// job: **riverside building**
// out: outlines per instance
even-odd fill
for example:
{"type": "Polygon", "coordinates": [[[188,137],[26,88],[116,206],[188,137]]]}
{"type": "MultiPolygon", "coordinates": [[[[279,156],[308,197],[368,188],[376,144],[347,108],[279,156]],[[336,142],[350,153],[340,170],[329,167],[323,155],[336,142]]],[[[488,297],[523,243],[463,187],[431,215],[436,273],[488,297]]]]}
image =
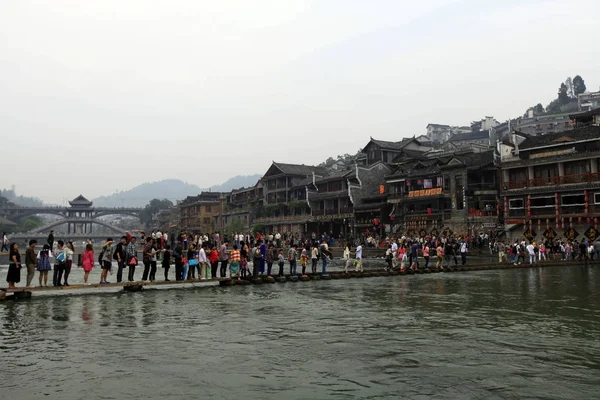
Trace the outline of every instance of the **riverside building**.
{"type": "Polygon", "coordinates": [[[599,121],[600,109],[570,115],[574,129],[534,137],[520,132],[513,133],[511,141],[500,142],[498,146],[501,174],[500,192],[506,221],[506,234],[511,239],[523,237],[540,241],[561,238],[571,240],[596,240],[600,212],[600,130],[599,121]]]}

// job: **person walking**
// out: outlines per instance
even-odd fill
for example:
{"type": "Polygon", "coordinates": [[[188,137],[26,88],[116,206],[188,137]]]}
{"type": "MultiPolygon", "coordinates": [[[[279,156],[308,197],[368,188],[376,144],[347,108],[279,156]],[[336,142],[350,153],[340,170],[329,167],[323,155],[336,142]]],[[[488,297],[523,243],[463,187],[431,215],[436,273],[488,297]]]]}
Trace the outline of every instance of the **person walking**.
{"type": "Polygon", "coordinates": [[[6,234],[6,232],[3,232],[2,235],[2,244],[0,252],[5,251],[9,252],[9,240],[6,234]]]}
{"type": "Polygon", "coordinates": [[[123,269],[127,267],[126,262],[127,255],[126,251],[127,245],[127,236],[122,236],[119,243],[116,246],[115,253],[114,251],[113,258],[118,262],[117,279],[117,283],[121,283],[123,276],[123,269]]]}
{"type": "Polygon", "coordinates": [[[26,287],[32,287],[31,284],[35,274],[35,271],[38,265],[38,259],[35,250],[37,243],[36,239],[29,240],[29,244],[25,254],[26,263],[27,271],[27,282],[26,287]]]}
{"type": "Polygon", "coordinates": [[[363,252],[363,243],[361,243],[356,247],[355,252],[355,272],[363,272],[363,266],[362,262],[363,252]]]}
{"type": "Polygon", "coordinates": [[[57,248],[54,254],[55,262],[54,266],[53,281],[53,286],[63,286],[61,282],[64,271],[66,264],[66,256],[64,250],[64,243],[61,239],[57,243],[57,248]]]}
{"type": "Polygon", "coordinates": [[[460,246],[460,250],[461,256],[462,265],[465,265],[466,263],[466,258],[468,250],[466,240],[463,240],[460,246]]]}
{"type": "Polygon", "coordinates": [[[430,258],[430,249],[429,244],[427,241],[424,246],[422,251],[423,253],[423,257],[425,261],[425,263],[424,268],[428,268],[428,266],[430,258]]]}
{"type": "Polygon", "coordinates": [[[175,263],[175,281],[179,281],[183,280],[183,268],[184,270],[183,261],[183,246],[181,242],[178,242],[174,250],[173,251],[173,256],[175,263]]]}
{"type": "Polygon", "coordinates": [[[272,268],[274,261],[275,256],[274,252],[274,248],[273,244],[269,244],[266,255],[267,272],[267,276],[271,276],[272,272],[272,268]]]}
{"type": "Polygon", "coordinates": [[[136,237],[131,237],[129,243],[126,248],[126,257],[127,255],[126,261],[128,269],[128,282],[134,282],[135,269],[138,264],[138,257],[136,245],[136,237]]]}
{"type": "Polygon", "coordinates": [[[205,246],[206,245],[202,244],[198,252],[198,272],[200,280],[206,280],[207,274],[207,269],[208,261],[207,256],[205,250],[205,246]]]}
{"type": "Polygon", "coordinates": [[[237,245],[234,245],[231,254],[230,275],[230,279],[234,276],[239,280],[240,280],[240,252],[237,245]]]}
{"type": "Polygon", "coordinates": [[[436,263],[436,267],[439,271],[444,269],[443,265],[444,257],[444,250],[441,242],[438,242],[438,244],[436,250],[436,258],[437,262],[436,263]]]}
{"type": "Polygon", "coordinates": [[[18,247],[17,243],[12,243],[9,247],[9,267],[6,280],[8,284],[8,289],[16,289],[16,284],[20,282],[21,272],[21,256],[18,247]]]}
{"type": "Polygon", "coordinates": [[[256,244],[253,250],[253,269],[252,273],[254,279],[258,278],[260,269],[260,263],[262,258],[262,254],[260,250],[260,239],[256,244]]]}
{"type": "Polygon", "coordinates": [[[142,281],[147,281],[149,276],[151,260],[153,254],[152,251],[152,241],[151,237],[147,237],[144,245],[143,252],[143,262],[144,268],[142,277],[142,281]]]}
{"type": "Polygon", "coordinates": [[[82,259],[82,264],[84,272],[84,285],[88,286],[90,285],[89,280],[89,276],[94,266],[94,255],[93,248],[92,244],[88,243],[83,254],[82,259]]]}
{"type": "Polygon", "coordinates": [[[113,248],[112,243],[113,245],[113,238],[108,238],[103,246],[101,256],[100,258],[101,262],[101,271],[100,284],[108,284],[107,277],[109,272],[112,267],[113,248]]]}
{"type": "MultiPolygon", "coordinates": [[[[227,246],[228,246],[228,242],[226,239],[222,245],[221,245],[219,253],[220,261],[221,259],[220,276],[222,278],[226,277],[229,257],[227,246]]],[[[264,264],[263,267],[264,269],[264,264]]]]}
{"type": "Polygon", "coordinates": [[[164,270],[164,275],[165,281],[170,281],[168,278],[171,260],[171,250],[170,245],[166,244],[164,248],[162,262],[162,267],[164,270]]]}
{"type": "Polygon", "coordinates": [[[322,275],[327,275],[326,267],[331,256],[331,252],[329,251],[329,247],[326,241],[327,240],[323,240],[320,246],[320,251],[322,262],[322,275]]]}
{"type": "Polygon", "coordinates": [[[72,242],[73,241],[68,241],[64,249],[65,254],[66,258],[66,262],[64,274],[64,286],[70,286],[68,282],[68,278],[70,274],[72,268],[74,253],[74,246],[72,242]]]}
{"type": "Polygon", "coordinates": [[[52,258],[52,252],[51,252],[48,244],[45,244],[42,250],[38,253],[36,257],[37,265],[37,269],[39,273],[39,286],[42,287],[42,286],[47,287],[48,279],[48,274],[51,269],[51,263],[50,259],[52,258]]]}
{"type": "Polygon", "coordinates": [[[187,275],[185,278],[188,280],[195,280],[196,278],[196,268],[198,264],[197,255],[197,253],[195,249],[195,246],[192,242],[189,246],[187,253],[188,267],[187,275]]]}
{"type": "Polygon", "coordinates": [[[529,257],[529,264],[537,263],[536,262],[535,249],[534,244],[531,243],[526,246],[526,247],[529,257]]]}
{"type": "Polygon", "coordinates": [[[296,271],[297,255],[297,251],[296,246],[297,245],[293,244],[292,245],[288,252],[288,260],[290,264],[290,276],[295,276],[297,275],[296,271]]]}
{"type": "Polygon", "coordinates": [[[47,242],[51,250],[52,251],[54,247],[54,237],[53,230],[51,230],[47,238],[47,242]]]}
{"type": "Polygon", "coordinates": [[[209,257],[211,265],[211,278],[216,278],[218,269],[219,254],[217,250],[215,245],[213,245],[211,249],[209,257]]]}
{"type": "Polygon", "coordinates": [[[317,272],[318,261],[319,255],[319,247],[313,242],[311,253],[311,259],[312,265],[311,269],[313,274],[316,274],[317,272]]]}
{"type": "Polygon", "coordinates": [[[158,256],[160,252],[158,248],[158,243],[157,239],[152,239],[152,255],[150,265],[150,271],[149,278],[150,282],[154,282],[156,279],[157,264],[158,260],[158,256]]]}

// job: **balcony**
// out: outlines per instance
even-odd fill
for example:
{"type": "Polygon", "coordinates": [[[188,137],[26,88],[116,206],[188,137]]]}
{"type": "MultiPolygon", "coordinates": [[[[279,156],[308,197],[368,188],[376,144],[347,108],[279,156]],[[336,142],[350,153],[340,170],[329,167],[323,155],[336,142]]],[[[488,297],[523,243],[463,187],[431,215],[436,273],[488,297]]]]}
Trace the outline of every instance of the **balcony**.
{"type": "Polygon", "coordinates": [[[326,209],[325,211],[325,215],[334,215],[338,213],[338,210],[336,209],[326,209]]]}
{"type": "Polygon", "coordinates": [[[320,216],[325,215],[325,210],[314,210],[313,209],[312,214],[316,216],[320,216]]]}
{"type": "Polygon", "coordinates": [[[539,178],[506,182],[507,189],[522,189],[530,187],[535,187],[554,186],[566,184],[583,183],[597,182],[600,181],[600,173],[587,173],[585,174],[567,175],[560,177],[557,176],[553,177],[539,178]]]}
{"type": "Polygon", "coordinates": [[[342,214],[346,214],[353,213],[353,207],[349,206],[350,207],[340,207],[340,213],[342,214]]]}

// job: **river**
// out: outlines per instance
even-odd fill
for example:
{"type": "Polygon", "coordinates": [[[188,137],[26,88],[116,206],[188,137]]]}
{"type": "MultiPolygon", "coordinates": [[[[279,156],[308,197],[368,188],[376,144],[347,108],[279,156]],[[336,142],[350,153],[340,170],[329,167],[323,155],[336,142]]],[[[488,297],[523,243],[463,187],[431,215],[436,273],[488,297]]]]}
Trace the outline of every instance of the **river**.
{"type": "Polygon", "coordinates": [[[599,397],[600,375],[600,268],[556,267],[291,283],[256,286],[164,290],[122,294],[46,297],[0,303],[2,373],[0,377],[1,398],[44,399],[333,399],[591,399],[599,397]]]}

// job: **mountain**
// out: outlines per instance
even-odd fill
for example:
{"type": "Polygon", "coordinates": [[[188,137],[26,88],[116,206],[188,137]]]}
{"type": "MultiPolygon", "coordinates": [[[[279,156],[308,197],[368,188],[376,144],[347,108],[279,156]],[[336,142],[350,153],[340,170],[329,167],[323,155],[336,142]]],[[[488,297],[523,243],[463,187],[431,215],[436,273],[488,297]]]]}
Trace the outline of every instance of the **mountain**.
{"type": "Polygon", "coordinates": [[[259,174],[255,174],[253,175],[244,176],[240,175],[236,176],[229,179],[225,182],[219,185],[212,186],[209,191],[218,192],[228,192],[232,190],[241,188],[254,186],[263,176],[259,174]]]}
{"type": "Polygon", "coordinates": [[[99,207],[144,207],[153,199],[166,199],[170,200],[175,204],[177,200],[185,199],[188,196],[198,195],[203,191],[220,191],[227,192],[238,188],[252,186],[261,178],[261,175],[252,175],[248,176],[236,176],[219,185],[215,185],[208,189],[201,188],[197,185],[187,183],[177,179],[168,179],[155,182],[144,183],[133,188],[125,191],[118,192],[112,195],[99,197],[93,200],[94,206],[99,207]]]}
{"type": "Polygon", "coordinates": [[[187,183],[177,179],[168,179],[156,182],[144,183],[126,191],[121,191],[108,196],[103,196],[93,199],[94,206],[99,207],[143,207],[155,198],[162,199],[169,199],[174,203],[178,200],[184,199],[185,197],[199,194],[202,190],[199,186],[187,183]]]}
{"type": "Polygon", "coordinates": [[[43,201],[38,198],[34,197],[26,197],[21,195],[17,195],[14,188],[9,190],[5,189],[0,190],[0,196],[4,197],[10,202],[14,204],[19,206],[32,207],[40,207],[44,206],[43,201]]]}

